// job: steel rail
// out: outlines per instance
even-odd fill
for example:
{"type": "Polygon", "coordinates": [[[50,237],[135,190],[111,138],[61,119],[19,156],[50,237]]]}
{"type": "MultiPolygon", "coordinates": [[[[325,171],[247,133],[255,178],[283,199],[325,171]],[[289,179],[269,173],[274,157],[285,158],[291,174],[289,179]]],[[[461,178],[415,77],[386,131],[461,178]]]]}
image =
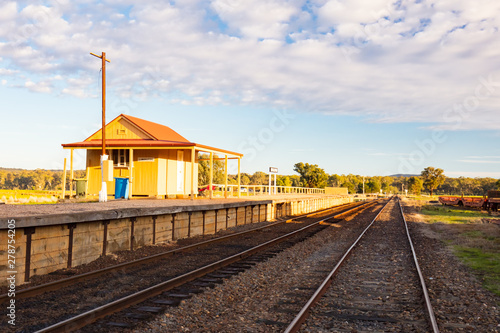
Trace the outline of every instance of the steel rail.
{"type": "Polygon", "coordinates": [[[428,292],[423,275],[420,268],[417,257],[412,241],[402,207],[399,198],[398,202],[400,210],[404,223],[408,239],[411,249],[414,261],[415,266],[418,273],[419,278],[421,286],[424,296],[427,313],[431,324],[432,329],[434,333],[439,333],[439,329],[437,323],[428,292]]]}
{"type": "MultiPolygon", "coordinates": [[[[310,217],[331,211],[340,210],[353,206],[354,208],[363,207],[375,201],[360,203],[350,203],[328,208],[311,213],[304,214],[285,220],[278,221],[265,226],[253,229],[215,238],[164,252],[146,257],[130,261],[93,271],[58,280],[32,287],[16,291],[16,299],[32,297],[47,292],[55,290],[84,281],[90,278],[94,278],[112,272],[127,269],[139,265],[145,264],[157,260],[163,259],[181,252],[194,249],[203,246],[258,231],[285,223],[288,223],[301,218],[310,217]]],[[[8,293],[0,295],[0,304],[9,301],[8,293]]]]}
{"type": "Polygon", "coordinates": [[[339,269],[350,255],[351,255],[352,251],[356,246],[364,235],[374,223],[376,220],[392,199],[392,197],[382,208],[377,214],[375,218],[372,221],[364,230],[356,240],[349,248],[335,266],[301,310],[289,325],[284,332],[287,333],[298,332],[298,331],[309,315],[309,311],[312,307],[326,292],[332,281],[333,277],[337,274],[339,269]]]}
{"type": "MultiPolygon", "coordinates": [[[[156,285],[101,306],[76,316],[37,331],[38,333],[55,332],[71,332],[90,324],[101,318],[142,302],[155,296],[203,276],[216,270],[246,258],[256,253],[279,243],[313,227],[329,219],[338,217],[338,215],[344,215],[345,211],[340,214],[328,217],[310,224],[293,232],[283,235],[259,245],[208,265],[166,281],[156,285]]],[[[363,207],[368,207],[375,202],[370,202],[363,207]]],[[[357,207],[350,209],[354,211],[357,207]]]]}

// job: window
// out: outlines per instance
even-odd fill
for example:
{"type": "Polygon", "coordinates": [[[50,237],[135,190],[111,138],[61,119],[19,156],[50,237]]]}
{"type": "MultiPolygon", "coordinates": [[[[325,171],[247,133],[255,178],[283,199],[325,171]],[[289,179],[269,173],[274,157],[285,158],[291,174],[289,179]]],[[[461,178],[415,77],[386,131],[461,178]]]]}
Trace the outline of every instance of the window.
{"type": "Polygon", "coordinates": [[[129,163],[129,150],[127,149],[118,149],[116,150],[112,150],[112,156],[113,162],[115,167],[128,167],[129,163]]]}

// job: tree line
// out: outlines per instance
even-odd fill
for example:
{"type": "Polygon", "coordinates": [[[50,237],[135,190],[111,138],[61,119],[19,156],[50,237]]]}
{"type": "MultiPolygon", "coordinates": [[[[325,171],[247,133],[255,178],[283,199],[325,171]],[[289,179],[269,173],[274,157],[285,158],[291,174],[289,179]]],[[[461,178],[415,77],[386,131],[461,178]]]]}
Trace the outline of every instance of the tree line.
{"type": "MultiPolygon", "coordinates": [[[[13,190],[61,190],[63,182],[63,170],[50,170],[38,169],[34,170],[8,169],[0,168],[0,189],[13,190]]],[[[85,170],[74,170],[74,178],[85,178],[85,170]]],[[[69,181],[70,177],[69,172],[67,172],[66,179],[67,188],[69,189],[69,181]]]]}
{"type": "MultiPolygon", "coordinates": [[[[319,165],[300,162],[294,165],[294,170],[299,175],[277,175],[277,186],[286,186],[320,188],[331,187],[346,187],[350,194],[371,193],[397,193],[419,195],[424,191],[430,194],[449,195],[471,195],[482,196],[490,190],[500,189],[500,180],[492,178],[476,178],[464,177],[454,178],[446,177],[442,169],[431,167],[425,168],[420,175],[369,176],[349,174],[327,174],[319,165]]],[[[253,174],[241,173],[241,185],[265,185],[269,183],[269,174],[258,171],[253,174]]],[[[224,162],[214,160],[213,184],[224,184],[224,162]]],[[[200,161],[199,168],[199,185],[207,185],[209,181],[209,161],[200,161]]],[[[228,175],[228,184],[237,184],[237,175],[228,175]]]]}

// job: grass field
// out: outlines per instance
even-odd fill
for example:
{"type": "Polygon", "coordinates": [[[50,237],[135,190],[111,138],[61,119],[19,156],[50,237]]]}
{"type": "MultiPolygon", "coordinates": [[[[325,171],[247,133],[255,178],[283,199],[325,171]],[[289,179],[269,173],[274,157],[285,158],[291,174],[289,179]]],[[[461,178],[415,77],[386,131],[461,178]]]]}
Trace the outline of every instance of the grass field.
{"type": "Polygon", "coordinates": [[[490,214],[486,212],[477,210],[469,210],[457,207],[430,205],[423,204],[420,208],[420,213],[428,223],[431,223],[431,229],[437,232],[442,240],[449,246],[457,257],[475,272],[476,276],[482,281],[484,287],[500,297],[500,226],[493,223],[482,223],[500,220],[499,214],[490,214]]]}
{"type": "Polygon", "coordinates": [[[61,193],[60,191],[50,191],[28,190],[0,190],[0,201],[10,204],[48,204],[57,203],[61,193]]]}
{"type": "Polygon", "coordinates": [[[433,223],[439,222],[444,223],[472,223],[479,222],[483,218],[492,218],[486,213],[482,212],[478,210],[471,210],[455,207],[446,206],[424,205],[421,209],[421,213],[425,215],[428,222],[433,223]]]}

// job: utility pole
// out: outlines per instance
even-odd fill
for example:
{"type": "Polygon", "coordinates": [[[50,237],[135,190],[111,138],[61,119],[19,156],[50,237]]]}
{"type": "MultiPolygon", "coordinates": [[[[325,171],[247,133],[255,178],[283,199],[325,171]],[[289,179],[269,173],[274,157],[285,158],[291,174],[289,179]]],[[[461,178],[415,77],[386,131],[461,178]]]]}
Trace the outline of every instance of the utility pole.
{"type": "Polygon", "coordinates": [[[101,57],[91,52],[90,54],[102,60],[102,144],[101,165],[102,183],[101,190],[99,193],[99,202],[107,202],[107,189],[106,182],[104,176],[104,170],[103,161],[108,160],[108,156],[106,154],[105,131],[105,106],[106,84],[106,61],[110,62],[106,57],[106,53],[103,51],[101,57]]]}

